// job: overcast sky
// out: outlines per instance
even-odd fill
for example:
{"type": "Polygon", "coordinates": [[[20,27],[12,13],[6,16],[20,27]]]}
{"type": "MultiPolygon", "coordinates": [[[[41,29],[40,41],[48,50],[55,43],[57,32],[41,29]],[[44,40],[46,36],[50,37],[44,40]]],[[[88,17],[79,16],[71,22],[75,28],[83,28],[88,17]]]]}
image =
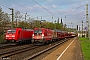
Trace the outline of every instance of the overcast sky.
{"type": "MultiPolygon", "coordinates": [[[[53,23],[56,19],[57,21],[59,17],[60,21],[62,17],[62,19],[64,24],[68,24],[66,25],[70,26],[72,22],[74,26],[79,25],[81,25],[82,20],[83,20],[85,24],[86,22],[85,16],[86,12],[86,4],[89,4],[89,11],[90,9],[90,0],[0,0],[0,5],[3,11],[7,13],[11,13],[11,11],[7,8],[13,8],[15,12],[15,10],[18,10],[19,11],[24,15],[23,13],[26,13],[27,11],[27,15],[30,15],[26,18],[31,17],[37,19],[37,15],[38,17],[38,19],[41,20],[41,16],[42,16],[42,20],[50,21],[51,22],[53,21],[53,23]],[[53,19],[52,18],[53,16],[53,19]]],[[[90,14],[90,10],[89,13],[90,14]]],[[[89,16],[90,19],[90,15],[89,16]]]]}

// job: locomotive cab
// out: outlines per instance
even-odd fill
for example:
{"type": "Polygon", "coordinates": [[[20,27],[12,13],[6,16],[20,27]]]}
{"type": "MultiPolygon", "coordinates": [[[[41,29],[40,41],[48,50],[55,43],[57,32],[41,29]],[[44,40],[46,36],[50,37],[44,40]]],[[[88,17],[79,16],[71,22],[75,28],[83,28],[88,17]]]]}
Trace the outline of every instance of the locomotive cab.
{"type": "Polygon", "coordinates": [[[5,40],[7,40],[7,42],[15,42],[15,40],[16,36],[15,38],[16,33],[16,29],[11,29],[7,30],[5,37],[5,40]]]}
{"type": "Polygon", "coordinates": [[[43,30],[39,29],[35,30],[34,31],[34,32],[32,36],[32,39],[34,39],[34,42],[43,42],[44,37],[43,30]]]}
{"type": "Polygon", "coordinates": [[[32,44],[33,42],[36,43],[42,43],[40,44],[49,43],[52,39],[52,31],[50,29],[42,28],[36,28],[35,27],[34,32],[32,36],[32,44]]]}

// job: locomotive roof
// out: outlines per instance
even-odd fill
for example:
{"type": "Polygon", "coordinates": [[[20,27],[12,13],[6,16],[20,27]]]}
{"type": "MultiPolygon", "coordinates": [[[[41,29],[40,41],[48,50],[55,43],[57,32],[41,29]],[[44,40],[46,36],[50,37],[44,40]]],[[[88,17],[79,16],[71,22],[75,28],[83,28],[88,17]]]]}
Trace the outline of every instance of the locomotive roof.
{"type": "Polygon", "coordinates": [[[11,28],[7,30],[16,30],[17,29],[28,30],[29,30],[29,31],[34,29],[30,29],[18,28],[11,28]]]}

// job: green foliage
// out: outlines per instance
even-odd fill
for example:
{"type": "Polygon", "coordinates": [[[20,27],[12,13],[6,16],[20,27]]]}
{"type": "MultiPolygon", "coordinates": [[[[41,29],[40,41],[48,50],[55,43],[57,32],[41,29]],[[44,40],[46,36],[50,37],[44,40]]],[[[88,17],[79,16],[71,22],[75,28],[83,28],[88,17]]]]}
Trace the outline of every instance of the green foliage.
{"type": "Polygon", "coordinates": [[[62,27],[60,24],[56,23],[48,22],[44,21],[42,22],[39,20],[33,20],[33,21],[29,23],[23,22],[25,21],[19,22],[21,23],[17,26],[25,28],[28,26],[28,28],[44,28],[57,29],[61,29],[62,27]]]}
{"type": "Polygon", "coordinates": [[[10,19],[8,15],[8,14],[3,12],[1,6],[0,9],[0,35],[2,35],[7,27],[7,24],[10,23],[10,19]]]}
{"type": "Polygon", "coordinates": [[[90,40],[87,38],[81,37],[79,38],[81,42],[80,45],[81,43],[81,45],[84,58],[84,60],[90,60],[90,40]]]}
{"type": "Polygon", "coordinates": [[[4,40],[4,34],[6,27],[7,29],[7,25],[10,21],[10,18],[9,18],[7,13],[3,12],[1,6],[0,8],[0,42],[1,44],[4,40]]]}
{"type": "Polygon", "coordinates": [[[24,21],[23,21],[19,23],[18,27],[25,28],[30,28],[30,27],[29,23],[28,23],[24,21]]]}
{"type": "Polygon", "coordinates": [[[0,35],[0,43],[3,43],[4,41],[4,34],[0,35]]]}
{"type": "Polygon", "coordinates": [[[62,26],[60,24],[56,23],[55,22],[56,28],[57,29],[61,30],[62,26]]]}
{"type": "Polygon", "coordinates": [[[49,28],[54,29],[55,28],[53,23],[49,22],[46,22],[49,24],[45,24],[48,26],[45,28],[49,28]]]}
{"type": "Polygon", "coordinates": [[[40,21],[36,20],[34,23],[34,26],[37,28],[41,27],[41,25],[42,25],[40,21]]]}

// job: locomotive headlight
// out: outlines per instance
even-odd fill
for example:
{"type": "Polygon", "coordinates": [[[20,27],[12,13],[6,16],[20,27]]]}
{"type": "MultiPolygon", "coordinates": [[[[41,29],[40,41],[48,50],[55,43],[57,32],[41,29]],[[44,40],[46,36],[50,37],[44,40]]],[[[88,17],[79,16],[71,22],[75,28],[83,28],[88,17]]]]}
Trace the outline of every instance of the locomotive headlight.
{"type": "Polygon", "coordinates": [[[34,38],[34,34],[32,34],[32,38],[34,38]]]}
{"type": "Polygon", "coordinates": [[[41,35],[44,36],[44,34],[41,35]]]}
{"type": "Polygon", "coordinates": [[[6,37],[9,37],[9,35],[6,35],[6,37]]]}
{"type": "Polygon", "coordinates": [[[32,34],[32,37],[34,37],[34,34],[32,34]]]}
{"type": "Polygon", "coordinates": [[[44,34],[42,34],[42,40],[44,38],[44,34]]]}
{"type": "Polygon", "coordinates": [[[15,35],[12,35],[12,37],[15,37],[15,35]]]}
{"type": "Polygon", "coordinates": [[[34,36],[34,35],[35,34],[31,35],[34,36]]]}

